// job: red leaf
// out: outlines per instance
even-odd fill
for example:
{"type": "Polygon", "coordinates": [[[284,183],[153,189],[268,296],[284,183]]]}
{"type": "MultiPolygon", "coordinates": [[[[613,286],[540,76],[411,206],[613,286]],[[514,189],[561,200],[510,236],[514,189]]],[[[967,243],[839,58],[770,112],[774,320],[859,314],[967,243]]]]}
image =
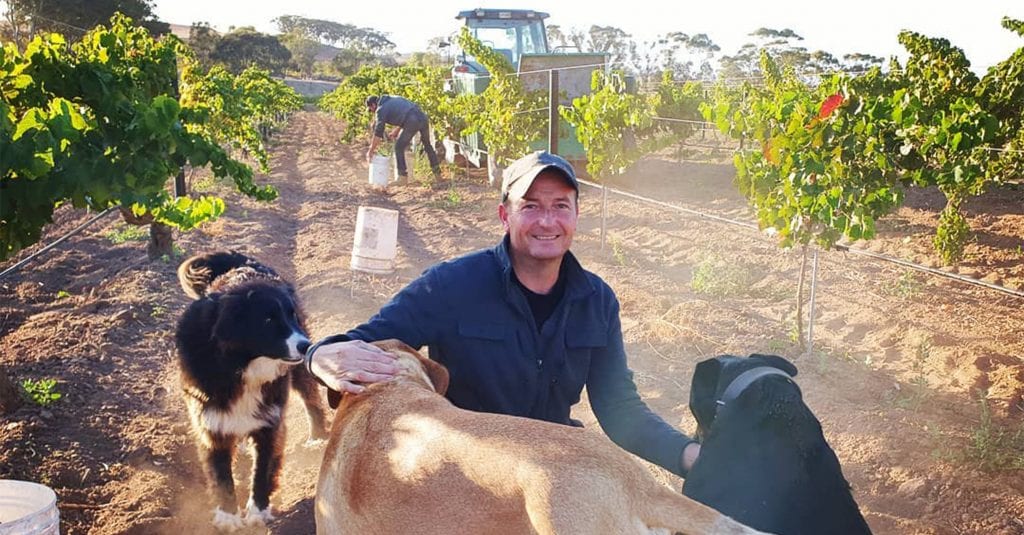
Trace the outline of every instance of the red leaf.
{"type": "Polygon", "coordinates": [[[818,119],[824,119],[831,115],[835,109],[839,107],[844,101],[844,97],[840,94],[837,93],[830,96],[822,103],[819,113],[817,116],[818,119]]]}
{"type": "Polygon", "coordinates": [[[771,151],[771,139],[764,141],[762,148],[762,153],[765,159],[772,163],[776,163],[772,156],[771,151]]]}

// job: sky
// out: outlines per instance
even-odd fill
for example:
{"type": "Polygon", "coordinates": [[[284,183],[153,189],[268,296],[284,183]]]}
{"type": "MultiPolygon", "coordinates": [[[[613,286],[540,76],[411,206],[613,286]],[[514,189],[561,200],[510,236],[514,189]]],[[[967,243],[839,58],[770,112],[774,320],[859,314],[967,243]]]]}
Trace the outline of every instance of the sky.
{"type": "Polygon", "coordinates": [[[475,0],[363,1],[289,0],[283,3],[253,0],[155,0],[155,12],[162,21],[185,25],[205,20],[221,32],[232,26],[252,26],[269,34],[278,31],[271,21],[278,16],[288,14],[352,24],[385,32],[402,53],[425,50],[429,39],[456,31],[459,25],[454,16],[460,11],[479,7],[533,9],[551,14],[545,23],[585,30],[592,25],[616,26],[641,42],[669,32],[706,33],[729,55],[752,39],[746,35],[760,27],[789,28],[806,39],[801,44],[811,50],[823,49],[838,56],[852,52],[862,52],[884,57],[905,55],[896,38],[901,29],[909,29],[932,36],[946,38],[965,51],[975,70],[981,70],[1008,57],[1014,50],[1024,46],[1024,40],[998,25],[1003,15],[1024,20],[1024,0],[976,0],[970,1],[930,0],[846,0],[842,2],[798,0],[750,1],[728,0],[677,1],[628,0],[624,1],[568,0],[517,4],[516,0],[475,0]]]}

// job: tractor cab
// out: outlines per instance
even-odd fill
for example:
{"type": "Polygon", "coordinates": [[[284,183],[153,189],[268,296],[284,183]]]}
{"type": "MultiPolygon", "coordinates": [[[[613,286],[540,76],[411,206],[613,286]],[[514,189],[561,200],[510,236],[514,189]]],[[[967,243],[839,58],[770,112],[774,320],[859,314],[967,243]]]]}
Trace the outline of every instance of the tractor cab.
{"type": "MultiPolygon", "coordinates": [[[[549,91],[554,71],[558,72],[558,94],[554,96],[558,105],[571,105],[574,98],[591,93],[592,71],[604,69],[609,55],[600,52],[574,53],[549,48],[544,20],[549,17],[547,13],[529,10],[489,9],[481,8],[459,12],[457,17],[481,43],[506,56],[526,91],[549,91]]],[[[491,78],[485,67],[463,51],[456,57],[449,88],[459,94],[481,94],[488,87],[491,78]]],[[[583,161],[586,153],[576,137],[575,127],[564,125],[558,128],[558,140],[539,139],[533,144],[536,149],[552,147],[560,155],[576,162],[583,161]]],[[[484,155],[490,157],[479,134],[461,137],[458,143],[460,153],[475,165],[481,165],[484,155]]]]}
{"type": "MultiPolygon", "coordinates": [[[[476,9],[460,12],[456,18],[463,21],[474,37],[508,59],[514,70],[518,70],[520,60],[524,54],[549,54],[544,19],[550,16],[546,13],[529,10],[476,9]]],[[[456,72],[479,74],[486,74],[486,69],[471,56],[463,54],[454,68],[456,72]]]]}

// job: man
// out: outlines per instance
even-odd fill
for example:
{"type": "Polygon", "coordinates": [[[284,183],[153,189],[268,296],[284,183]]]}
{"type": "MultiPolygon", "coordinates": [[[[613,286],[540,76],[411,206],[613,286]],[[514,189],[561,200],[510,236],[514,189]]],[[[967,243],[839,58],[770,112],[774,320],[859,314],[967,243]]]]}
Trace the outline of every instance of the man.
{"type": "Polygon", "coordinates": [[[384,135],[386,124],[396,126],[388,135],[389,139],[396,140],[395,151],[399,181],[406,182],[408,175],[405,152],[414,136],[420,133],[420,142],[427,155],[434,177],[440,179],[440,167],[438,158],[430,140],[428,116],[414,103],[401,97],[384,95],[379,97],[371,96],[366,99],[366,105],[370,112],[375,114],[375,127],[366,156],[368,164],[371,161],[384,135]]]}
{"type": "Polygon", "coordinates": [[[508,414],[573,425],[569,412],[586,385],[592,407],[603,430],[619,446],[678,475],[685,475],[699,454],[699,445],[664,422],[647,407],[640,398],[626,362],[616,295],[599,277],[583,269],[569,250],[578,219],[578,183],[572,166],[559,156],[537,151],[512,163],[505,171],[498,214],[507,234],[498,246],[435,265],[401,291],[370,320],[343,335],[328,338],[307,351],[307,366],[329,387],[340,392],[362,393],[362,384],[388,380],[397,372],[390,355],[365,342],[396,337],[413,347],[429,346],[429,357],[447,366],[451,379],[446,395],[455,405],[468,410],[508,414]]]}

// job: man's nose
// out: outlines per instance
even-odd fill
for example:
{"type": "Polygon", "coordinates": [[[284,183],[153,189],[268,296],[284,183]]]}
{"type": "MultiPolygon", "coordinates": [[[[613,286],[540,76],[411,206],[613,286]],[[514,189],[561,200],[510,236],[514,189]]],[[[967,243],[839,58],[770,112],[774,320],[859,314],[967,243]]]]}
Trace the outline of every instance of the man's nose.
{"type": "Polygon", "coordinates": [[[557,219],[557,211],[553,208],[544,208],[546,209],[541,209],[540,213],[539,218],[542,223],[549,224],[557,219]]]}

